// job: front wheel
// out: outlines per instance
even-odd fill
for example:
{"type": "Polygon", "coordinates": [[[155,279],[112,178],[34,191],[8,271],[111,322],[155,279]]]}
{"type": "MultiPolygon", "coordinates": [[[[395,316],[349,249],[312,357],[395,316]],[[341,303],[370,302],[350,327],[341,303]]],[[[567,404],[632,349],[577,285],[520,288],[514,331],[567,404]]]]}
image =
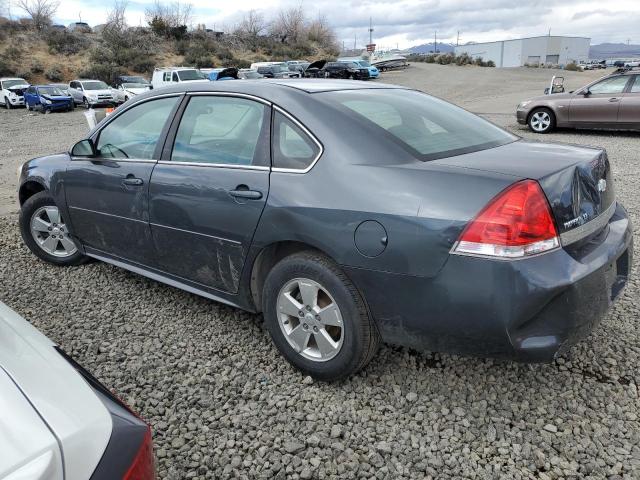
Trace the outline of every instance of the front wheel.
{"type": "Polygon", "coordinates": [[[47,192],[43,191],[36,194],[29,198],[23,205],[20,212],[19,221],[21,235],[25,244],[36,256],[45,261],[60,266],[66,266],[77,265],[85,262],[86,258],[78,249],[76,245],[70,237],[66,223],[54,201],[47,192]]]}
{"type": "Polygon", "coordinates": [[[84,108],[88,110],[89,108],[90,110],[90,105],[88,100],[87,98],[83,98],[83,104],[84,108]]]}
{"type": "Polygon", "coordinates": [[[540,108],[533,110],[529,117],[528,124],[530,129],[536,133],[544,134],[548,133],[554,129],[555,125],[555,117],[552,111],[546,108],[540,108]]]}
{"type": "Polygon", "coordinates": [[[294,366],[303,372],[319,380],[332,381],[343,379],[365,367],[377,351],[381,339],[358,291],[336,264],[322,254],[313,252],[302,252],[287,257],[274,266],[267,276],[263,291],[263,310],[266,325],[276,346],[284,357],[294,366]]]}
{"type": "Polygon", "coordinates": [[[8,110],[10,110],[12,107],[10,102],[8,98],[6,96],[4,100],[5,104],[5,108],[8,110]]]}

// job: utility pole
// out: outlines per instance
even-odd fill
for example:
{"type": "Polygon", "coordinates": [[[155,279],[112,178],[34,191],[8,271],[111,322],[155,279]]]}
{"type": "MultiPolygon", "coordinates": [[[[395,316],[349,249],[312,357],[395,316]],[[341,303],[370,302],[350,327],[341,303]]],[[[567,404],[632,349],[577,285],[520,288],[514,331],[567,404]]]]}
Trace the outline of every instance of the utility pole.
{"type": "Polygon", "coordinates": [[[456,46],[459,46],[460,32],[458,29],[457,34],[456,46]]]}
{"type": "Polygon", "coordinates": [[[434,53],[438,53],[437,48],[437,31],[434,31],[434,53]]]}
{"type": "Polygon", "coordinates": [[[354,35],[354,51],[357,47],[357,35],[358,34],[354,35]]]}
{"type": "Polygon", "coordinates": [[[627,41],[627,45],[630,45],[630,40],[632,39],[628,38],[627,41]]]}
{"type": "Polygon", "coordinates": [[[548,35],[550,38],[551,34],[551,28],[549,28],[548,35]]]}
{"type": "Polygon", "coordinates": [[[372,38],[372,34],[374,30],[372,26],[372,17],[370,17],[369,35],[369,44],[373,44],[372,38]]]}

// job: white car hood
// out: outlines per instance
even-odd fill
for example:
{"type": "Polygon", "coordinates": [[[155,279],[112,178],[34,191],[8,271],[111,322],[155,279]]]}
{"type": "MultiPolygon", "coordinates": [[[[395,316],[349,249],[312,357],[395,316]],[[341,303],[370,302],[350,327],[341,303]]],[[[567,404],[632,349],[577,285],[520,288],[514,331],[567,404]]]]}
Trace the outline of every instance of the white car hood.
{"type": "Polygon", "coordinates": [[[128,88],[123,91],[126,93],[128,93],[135,96],[143,93],[149,90],[149,88],[128,88]]]}
{"type": "Polygon", "coordinates": [[[101,90],[85,90],[85,94],[88,96],[107,95],[113,95],[112,90],[110,89],[105,89],[101,90]]]}
{"type": "MultiPolygon", "coordinates": [[[[90,477],[101,458],[111,436],[112,422],[109,412],[87,383],[55,349],[55,344],[15,312],[0,302],[0,396],[7,399],[11,396],[16,400],[16,391],[7,391],[7,381],[2,382],[2,373],[6,373],[14,385],[32,405],[61,447],[67,479],[84,479],[90,477]]],[[[0,428],[5,432],[22,432],[26,428],[21,419],[13,413],[9,415],[0,415],[0,428]]],[[[0,436],[0,478],[5,468],[12,468],[4,462],[17,460],[6,457],[1,434],[0,436]]],[[[23,451],[27,459],[41,451],[42,447],[34,442],[30,455],[23,451]]],[[[10,477],[18,479],[39,477],[10,477]]],[[[39,428],[31,422],[31,428],[39,428]]]]}

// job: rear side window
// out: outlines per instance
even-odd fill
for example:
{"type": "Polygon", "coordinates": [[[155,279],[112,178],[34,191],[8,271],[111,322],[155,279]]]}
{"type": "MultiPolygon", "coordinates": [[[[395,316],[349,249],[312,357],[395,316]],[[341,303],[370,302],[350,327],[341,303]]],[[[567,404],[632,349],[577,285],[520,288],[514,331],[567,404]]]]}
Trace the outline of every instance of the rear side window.
{"type": "Polygon", "coordinates": [[[281,113],[276,111],[274,116],[273,137],[273,167],[287,169],[304,170],[310,167],[320,153],[320,146],[309,137],[297,124],[281,113]]]}
{"type": "Polygon", "coordinates": [[[178,96],[148,101],[131,108],[117,117],[103,128],[100,132],[97,147],[101,157],[125,159],[152,159],[157,144],[164,126],[178,100],[178,96]]]}
{"type": "Polygon", "coordinates": [[[460,108],[441,100],[419,92],[401,89],[337,91],[319,94],[331,104],[365,128],[373,138],[385,139],[395,142],[417,158],[424,161],[458,155],[491,148],[515,141],[516,137],[487,121],[460,108]]]}
{"type": "Polygon", "coordinates": [[[215,96],[196,96],[191,99],[182,117],[175,139],[171,160],[177,162],[207,163],[214,164],[256,166],[268,166],[268,153],[269,135],[267,107],[262,103],[242,98],[215,96]]]}

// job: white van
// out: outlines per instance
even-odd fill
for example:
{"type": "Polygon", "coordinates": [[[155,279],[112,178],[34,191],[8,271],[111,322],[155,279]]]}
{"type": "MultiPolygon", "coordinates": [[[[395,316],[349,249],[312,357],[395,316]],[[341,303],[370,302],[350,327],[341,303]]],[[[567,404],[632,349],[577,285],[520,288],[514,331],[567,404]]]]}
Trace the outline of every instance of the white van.
{"type": "Polygon", "coordinates": [[[210,81],[197,69],[192,67],[163,67],[155,69],[152,78],[151,83],[154,89],[183,82],[206,82],[210,81]]]}

